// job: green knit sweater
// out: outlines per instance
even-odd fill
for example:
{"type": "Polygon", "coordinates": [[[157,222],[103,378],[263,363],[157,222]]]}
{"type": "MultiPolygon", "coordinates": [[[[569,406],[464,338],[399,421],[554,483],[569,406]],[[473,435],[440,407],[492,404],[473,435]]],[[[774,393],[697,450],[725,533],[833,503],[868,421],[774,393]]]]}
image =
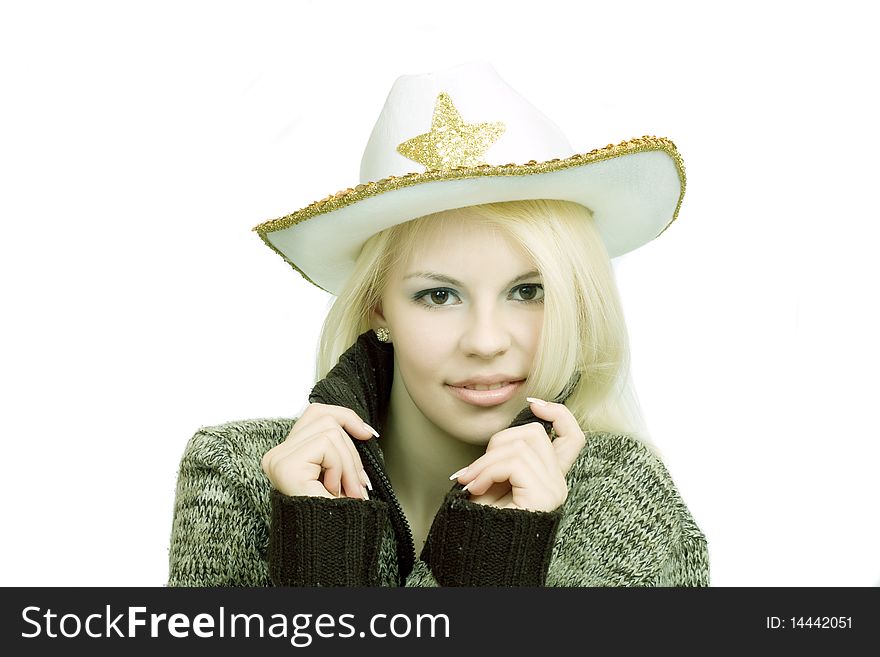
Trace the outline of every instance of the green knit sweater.
{"type": "MultiPolygon", "coordinates": [[[[708,586],[709,578],[707,542],[678,493],[666,468],[643,444],[624,434],[586,431],[586,444],[566,477],[569,493],[565,503],[552,513],[500,508],[472,503],[459,483],[454,485],[435,516],[421,554],[415,556],[410,528],[384,469],[381,438],[354,442],[374,487],[369,500],[284,495],[273,489],[260,466],[263,454],[286,438],[295,419],[249,419],[200,429],[188,443],[179,468],[171,538],[169,586],[682,586],[708,586]]],[[[381,432],[390,391],[394,349],[367,331],[342,357],[336,367],[313,389],[309,401],[347,406],[381,432]]],[[[527,406],[510,425],[541,422],[550,433],[551,425],[533,415],[527,406]]]]}

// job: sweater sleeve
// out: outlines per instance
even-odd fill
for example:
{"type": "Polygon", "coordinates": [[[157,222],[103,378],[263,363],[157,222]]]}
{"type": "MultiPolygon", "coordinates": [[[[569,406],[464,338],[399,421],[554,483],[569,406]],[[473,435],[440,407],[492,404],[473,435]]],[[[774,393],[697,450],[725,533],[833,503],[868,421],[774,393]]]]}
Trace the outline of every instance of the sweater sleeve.
{"type": "Polygon", "coordinates": [[[469,501],[467,493],[459,488],[449,491],[433,522],[421,555],[407,581],[406,586],[544,586],[561,512],[545,512],[498,508],[469,501]]]}
{"type": "Polygon", "coordinates": [[[345,497],[332,499],[314,496],[287,496],[274,489],[271,494],[272,512],[269,546],[269,569],[272,583],[281,586],[378,586],[380,549],[383,528],[388,520],[388,505],[378,500],[359,500],[345,497]]]}
{"type": "Polygon", "coordinates": [[[169,555],[169,576],[167,585],[173,587],[264,586],[269,584],[265,558],[266,531],[258,501],[251,495],[246,481],[236,476],[228,442],[221,436],[199,431],[190,440],[180,463],[177,481],[169,555]]]}
{"type": "Polygon", "coordinates": [[[653,586],[688,587],[709,585],[709,559],[707,542],[680,496],[664,464],[642,444],[629,436],[606,434],[588,437],[588,445],[568,475],[570,492],[564,508],[547,580],[547,586],[653,586]]]}

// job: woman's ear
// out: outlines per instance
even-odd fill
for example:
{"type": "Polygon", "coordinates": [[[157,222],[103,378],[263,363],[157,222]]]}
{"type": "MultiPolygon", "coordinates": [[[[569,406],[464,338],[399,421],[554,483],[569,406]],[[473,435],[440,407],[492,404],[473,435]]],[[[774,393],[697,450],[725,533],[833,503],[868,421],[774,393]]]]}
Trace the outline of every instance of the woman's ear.
{"type": "Polygon", "coordinates": [[[374,305],[369,314],[370,328],[374,331],[380,327],[388,325],[384,317],[381,300],[374,305]]]}

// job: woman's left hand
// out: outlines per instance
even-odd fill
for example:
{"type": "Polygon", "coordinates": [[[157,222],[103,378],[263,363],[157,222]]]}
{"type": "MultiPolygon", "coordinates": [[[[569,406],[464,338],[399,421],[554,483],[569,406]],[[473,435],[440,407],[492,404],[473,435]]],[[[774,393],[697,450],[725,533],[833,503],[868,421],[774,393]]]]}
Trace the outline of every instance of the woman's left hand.
{"type": "Polygon", "coordinates": [[[565,502],[568,492],[565,476],[585,444],[585,436],[571,412],[563,403],[530,402],[532,412],[540,418],[552,422],[556,437],[552,442],[541,424],[536,422],[500,431],[491,437],[484,455],[469,465],[465,471],[457,477],[457,481],[465,485],[472,502],[504,508],[538,511],[554,511],[565,502]]]}

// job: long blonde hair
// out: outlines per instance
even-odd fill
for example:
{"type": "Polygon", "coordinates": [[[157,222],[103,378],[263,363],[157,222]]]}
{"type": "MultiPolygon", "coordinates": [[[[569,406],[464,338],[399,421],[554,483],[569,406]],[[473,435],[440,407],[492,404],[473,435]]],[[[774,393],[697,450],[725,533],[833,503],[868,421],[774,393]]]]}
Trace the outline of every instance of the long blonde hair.
{"type": "MultiPolygon", "coordinates": [[[[596,231],[590,209],[572,202],[553,200],[522,200],[467,207],[467,221],[480,221],[505,232],[524,249],[542,275],[545,292],[543,327],[534,365],[527,380],[527,395],[552,400],[558,396],[578,372],[580,376],[565,402],[583,430],[627,433],[653,449],[631,379],[629,340],[616,283],[605,245],[596,231]]],[[[437,223],[460,217],[462,210],[449,210],[398,224],[372,236],[363,247],[352,275],[333,303],[323,324],[317,359],[316,380],[323,378],[359,335],[370,328],[370,311],[379,301],[389,275],[396,265],[416,248],[429,228],[437,229],[437,223]]]]}

